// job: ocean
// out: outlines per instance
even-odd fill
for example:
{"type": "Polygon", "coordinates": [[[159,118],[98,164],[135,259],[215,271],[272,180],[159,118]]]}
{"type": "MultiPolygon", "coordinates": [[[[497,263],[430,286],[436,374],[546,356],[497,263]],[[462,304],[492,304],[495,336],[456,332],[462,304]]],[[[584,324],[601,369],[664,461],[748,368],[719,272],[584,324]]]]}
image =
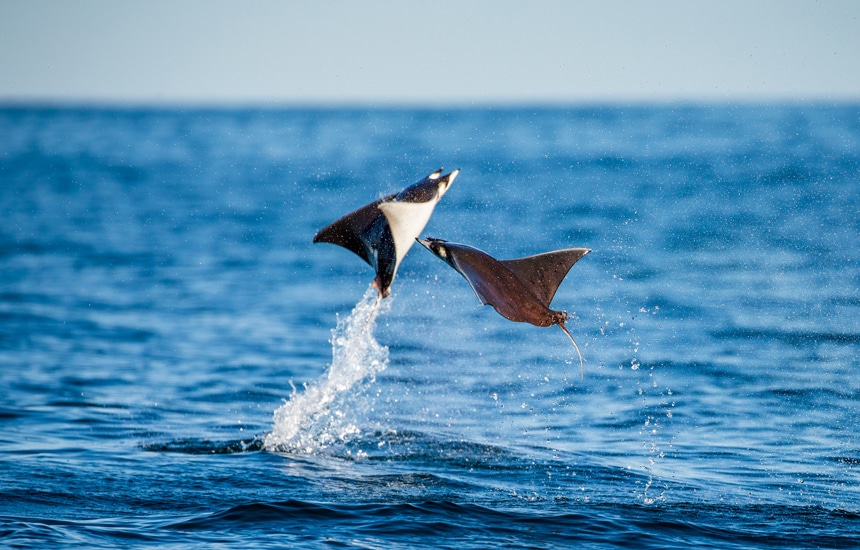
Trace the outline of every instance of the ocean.
{"type": "Polygon", "coordinates": [[[208,109],[6,105],[0,112],[0,543],[8,547],[467,548],[857,548],[860,536],[860,104],[759,104],[594,105],[546,107],[208,109]],[[569,271],[551,305],[570,314],[567,325],[585,357],[583,377],[576,351],[561,330],[508,321],[480,302],[462,276],[420,246],[413,246],[376,314],[372,268],[337,245],[311,242],[316,232],[347,212],[418,181],[440,167],[461,170],[422,234],[476,247],[501,260],[572,247],[593,249],[569,271]]]}

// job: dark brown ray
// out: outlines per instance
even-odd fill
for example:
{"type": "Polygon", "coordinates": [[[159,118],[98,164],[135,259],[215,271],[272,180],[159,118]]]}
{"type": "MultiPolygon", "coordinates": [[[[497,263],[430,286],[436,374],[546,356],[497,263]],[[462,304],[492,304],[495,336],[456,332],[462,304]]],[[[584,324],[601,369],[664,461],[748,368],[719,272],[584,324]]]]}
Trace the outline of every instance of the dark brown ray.
{"type": "Polygon", "coordinates": [[[568,318],[567,312],[551,310],[549,305],[563,279],[575,263],[591,250],[583,248],[566,249],[513,260],[500,261],[475,248],[438,239],[429,239],[417,241],[460,273],[469,283],[482,304],[493,306],[496,311],[504,317],[514,322],[525,322],[542,327],[557,325],[568,335],[578,353],[584,377],[584,362],[578,346],[565,325],[568,318]]]}
{"type": "Polygon", "coordinates": [[[374,286],[378,289],[381,298],[388,297],[398,266],[428,221],[436,205],[460,171],[456,169],[443,177],[440,169],[398,193],[392,194],[364,206],[342,217],[318,232],[312,242],[327,242],[341,246],[353,252],[374,268],[375,272],[374,286]]]}

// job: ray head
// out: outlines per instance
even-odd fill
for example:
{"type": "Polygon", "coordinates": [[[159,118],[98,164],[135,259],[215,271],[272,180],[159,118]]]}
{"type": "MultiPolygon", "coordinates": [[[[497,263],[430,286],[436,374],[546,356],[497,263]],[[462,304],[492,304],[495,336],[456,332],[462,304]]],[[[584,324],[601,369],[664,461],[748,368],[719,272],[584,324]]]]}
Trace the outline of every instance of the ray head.
{"type": "Polygon", "coordinates": [[[452,255],[449,253],[446,245],[447,241],[440,239],[428,237],[423,240],[419,238],[416,238],[417,241],[433,254],[456,269],[456,266],[454,265],[452,255]]]}
{"type": "Polygon", "coordinates": [[[448,174],[442,175],[442,168],[430,174],[418,182],[404,189],[393,197],[393,202],[420,203],[431,202],[435,204],[444,195],[459,173],[459,169],[454,170],[448,174]]]}

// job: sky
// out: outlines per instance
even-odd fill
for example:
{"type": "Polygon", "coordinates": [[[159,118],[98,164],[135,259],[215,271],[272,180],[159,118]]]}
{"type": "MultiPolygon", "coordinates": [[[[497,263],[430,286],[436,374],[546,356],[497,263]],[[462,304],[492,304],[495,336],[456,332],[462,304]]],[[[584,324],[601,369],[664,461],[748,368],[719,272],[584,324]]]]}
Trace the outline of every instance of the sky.
{"type": "Polygon", "coordinates": [[[269,1],[173,0],[120,1],[110,0],[0,0],[0,102],[75,102],[149,104],[351,104],[356,105],[712,101],[860,101],[860,0],[687,0],[611,0],[588,2],[541,0],[362,0],[269,1]]]}

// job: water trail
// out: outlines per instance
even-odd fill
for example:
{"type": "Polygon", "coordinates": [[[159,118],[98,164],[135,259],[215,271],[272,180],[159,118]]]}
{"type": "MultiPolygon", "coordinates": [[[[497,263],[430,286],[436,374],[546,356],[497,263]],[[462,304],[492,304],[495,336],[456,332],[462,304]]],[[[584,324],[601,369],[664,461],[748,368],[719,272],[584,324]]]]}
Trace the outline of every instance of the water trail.
{"type": "Polygon", "coordinates": [[[378,291],[371,286],[347,318],[341,319],[339,315],[337,325],[332,331],[331,339],[333,359],[326,373],[315,381],[305,385],[302,392],[295,390],[286,402],[273,413],[274,428],[265,438],[265,449],[272,451],[284,451],[315,452],[342,441],[359,432],[354,415],[361,408],[360,397],[364,388],[375,380],[375,375],[388,366],[388,348],[379,345],[373,336],[376,317],[390,307],[390,299],[381,301],[377,299],[378,291]]]}

